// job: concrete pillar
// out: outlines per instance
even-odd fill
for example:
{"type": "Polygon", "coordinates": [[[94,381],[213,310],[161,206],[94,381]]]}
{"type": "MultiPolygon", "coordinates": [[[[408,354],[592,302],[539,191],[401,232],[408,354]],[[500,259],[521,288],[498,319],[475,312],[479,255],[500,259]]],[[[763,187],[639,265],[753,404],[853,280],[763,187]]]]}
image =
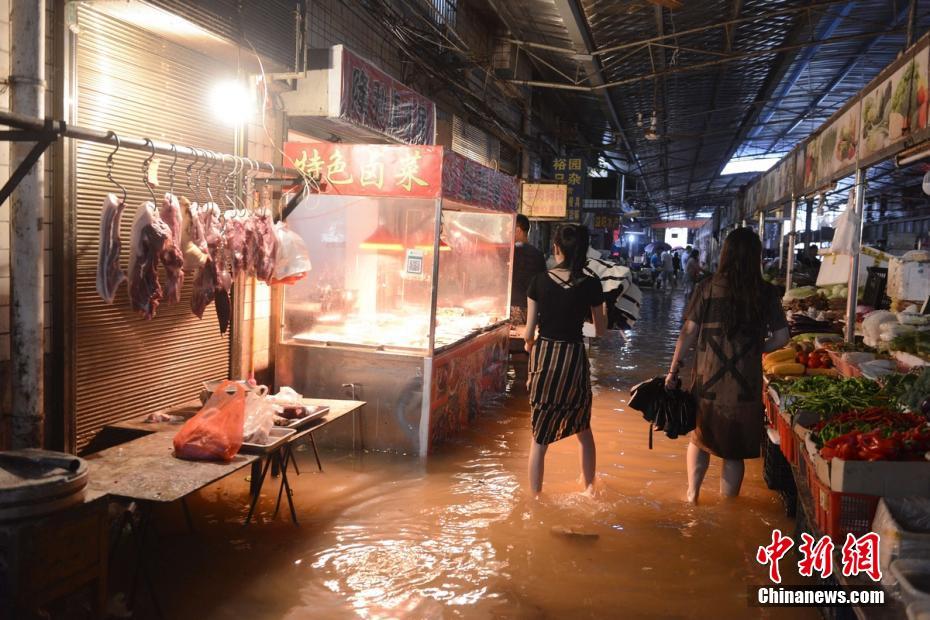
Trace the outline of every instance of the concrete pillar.
{"type": "MultiPolygon", "coordinates": [[[[43,447],[44,411],[43,342],[44,330],[43,204],[44,200],[44,158],[39,160],[21,182],[11,199],[11,347],[12,369],[12,448],[43,447]]],[[[45,117],[45,0],[13,0],[11,14],[11,80],[12,112],[40,118],[45,117]]],[[[26,156],[34,145],[28,142],[12,142],[11,165],[15,168],[26,156]]]]}

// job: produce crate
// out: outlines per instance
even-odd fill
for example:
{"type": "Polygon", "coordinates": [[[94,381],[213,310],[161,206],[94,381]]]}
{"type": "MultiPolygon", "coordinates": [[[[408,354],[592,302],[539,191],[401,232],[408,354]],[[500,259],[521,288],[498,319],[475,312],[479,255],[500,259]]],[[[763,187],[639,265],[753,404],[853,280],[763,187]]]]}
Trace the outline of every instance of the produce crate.
{"type": "Polygon", "coordinates": [[[819,529],[832,538],[837,545],[842,545],[848,533],[860,536],[870,531],[880,496],[838,492],[831,490],[829,484],[823,482],[812,467],[808,466],[808,478],[814,506],[815,520],[819,529]]]}
{"type": "Polygon", "coordinates": [[[832,491],[821,483],[818,478],[813,491],[816,517],[819,528],[832,538],[836,544],[841,545],[844,541],[848,533],[860,536],[870,531],[879,500],[879,496],[845,493],[832,491]]]}
{"type": "Polygon", "coordinates": [[[797,459],[797,439],[792,427],[789,415],[777,411],[775,418],[776,422],[776,428],[778,432],[781,452],[790,464],[796,466],[798,462],[797,459]]]}

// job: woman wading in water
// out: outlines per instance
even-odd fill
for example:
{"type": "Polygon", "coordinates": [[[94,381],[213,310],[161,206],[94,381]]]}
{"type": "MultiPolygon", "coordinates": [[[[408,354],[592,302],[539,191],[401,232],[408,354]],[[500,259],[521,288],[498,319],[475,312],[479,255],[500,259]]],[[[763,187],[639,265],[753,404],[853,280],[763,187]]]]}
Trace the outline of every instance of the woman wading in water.
{"type": "Polygon", "coordinates": [[[761,262],[762,245],[758,235],[749,228],[739,228],[730,233],[723,244],[718,272],[699,284],[692,295],[666,380],[667,388],[679,384],[678,373],[684,355],[697,342],[692,393],[697,401],[697,426],[691,437],[687,455],[688,486],[687,500],[696,504],[711,454],[724,460],[720,487],[721,495],[732,497],[739,494],[744,472],[744,459],[758,457],[763,433],[762,394],[762,353],[777,350],[789,341],[789,330],[777,290],[762,279],[761,262]]]}
{"type": "Polygon", "coordinates": [[[589,240],[587,228],[568,224],[559,229],[554,240],[555,267],[534,277],[528,288],[527,323],[525,333],[525,349],[530,354],[529,377],[529,397],[532,413],[533,444],[530,451],[529,468],[530,487],[535,495],[542,490],[545,455],[549,444],[572,435],[577,435],[581,448],[581,469],[586,491],[590,491],[594,482],[596,455],[594,440],[590,427],[592,400],[589,365],[583,341],[582,328],[585,320],[593,320],[596,336],[602,336],[607,328],[602,289],[598,280],[584,274],[589,240]]]}

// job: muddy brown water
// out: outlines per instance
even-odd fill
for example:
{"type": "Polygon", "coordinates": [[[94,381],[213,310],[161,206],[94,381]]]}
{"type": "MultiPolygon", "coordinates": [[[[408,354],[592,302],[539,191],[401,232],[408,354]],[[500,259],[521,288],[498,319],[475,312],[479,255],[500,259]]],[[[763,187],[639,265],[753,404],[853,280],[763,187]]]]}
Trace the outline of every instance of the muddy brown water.
{"type": "MultiPolygon", "coordinates": [[[[816,617],[812,609],[761,610],[747,606],[747,586],[766,584],[767,571],[754,560],[757,547],[770,541],[773,527],[791,534],[795,522],[785,517],[780,499],[763,485],[760,460],[749,461],[741,498],[726,501],[718,495],[719,461],[713,460],[698,507],[684,503],[686,442],[657,436],[655,450],[647,449],[647,427],[637,412],[627,409],[628,388],[668,367],[683,306],[680,294],[646,293],[642,319],[625,343],[614,334],[590,351],[596,385],[592,424],[597,444],[597,492],[593,498],[580,494],[577,441],[569,438],[549,448],[543,498],[534,501],[524,492],[530,432],[525,387],[513,379],[508,397],[484,415],[471,430],[424,463],[413,458],[384,454],[323,452],[325,473],[316,473],[310,452],[299,452],[302,475],[290,477],[301,526],[293,527],[283,513],[273,522],[273,485],[268,483],[256,524],[242,528],[247,490],[244,472],[206,489],[190,501],[197,533],[186,533],[179,507],[166,507],[158,513],[158,536],[147,557],[166,618],[667,618],[816,617]],[[586,536],[565,536],[552,530],[576,530],[586,536]]],[[[152,612],[147,596],[141,590],[137,618],[152,612]]],[[[798,569],[788,557],[781,564],[787,581],[798,569]]],[[[130,570],[117,566],[116,591],[130,570]]]]}

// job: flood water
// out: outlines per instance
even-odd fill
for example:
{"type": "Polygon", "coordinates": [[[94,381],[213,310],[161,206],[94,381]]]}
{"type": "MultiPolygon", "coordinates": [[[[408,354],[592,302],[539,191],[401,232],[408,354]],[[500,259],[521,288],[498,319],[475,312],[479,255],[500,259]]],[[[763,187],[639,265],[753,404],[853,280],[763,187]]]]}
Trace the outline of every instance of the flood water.
{"type": "MultiPolygon", "coordinates": [[[[685,504],[685,441],[656,436],[655,450],[647,449],[647,426],[638,412],[626,409],[629,387],[668,368],[683,305],[682,296],[646,291],[642,319],[625,343],[614,334],[590,351],[596,383],[592,426],[597,443],[598,477],[594,497],[580,494],[578,442],[571,438],[551,446],[547,457],[543,497],[535,501],[524,491],[531,422],[524,387],[514,380],[506,400],[483,416],[473,429],[423,464],[414,458],[380,454],[323,452],[325,473],[316,473],[310,452],[299,453],[302,475],[290,477],[301,526],[294,527],[283,513],[271,521],[276,485],[267,483],[257,525],[241,527],[248,491],[244,472],[206,489],[190,502],[197,534],[187,532],[178,506],[159,510],[157,548],[147,556],[165,618],[665,618],[816,617],[812,609],[761,610],[747,606],[747,586],[765,584],[767,572],[754,559],[757,547],[770,541],[772,528],[794,532],[777,495],[764,487],[759,460],[748,462],[742,497],[725,501],[718,493],[720,462],[713,460],[698,507],[685,504]],[[586,535],[569,537],[557,531],[567,528],[586,535]]],[[[139,596],[139,613],[152,611],[144,590],[139,596]]],[[[789,575],[797,569],[787,557],[781,570],[789,575]]]]}

